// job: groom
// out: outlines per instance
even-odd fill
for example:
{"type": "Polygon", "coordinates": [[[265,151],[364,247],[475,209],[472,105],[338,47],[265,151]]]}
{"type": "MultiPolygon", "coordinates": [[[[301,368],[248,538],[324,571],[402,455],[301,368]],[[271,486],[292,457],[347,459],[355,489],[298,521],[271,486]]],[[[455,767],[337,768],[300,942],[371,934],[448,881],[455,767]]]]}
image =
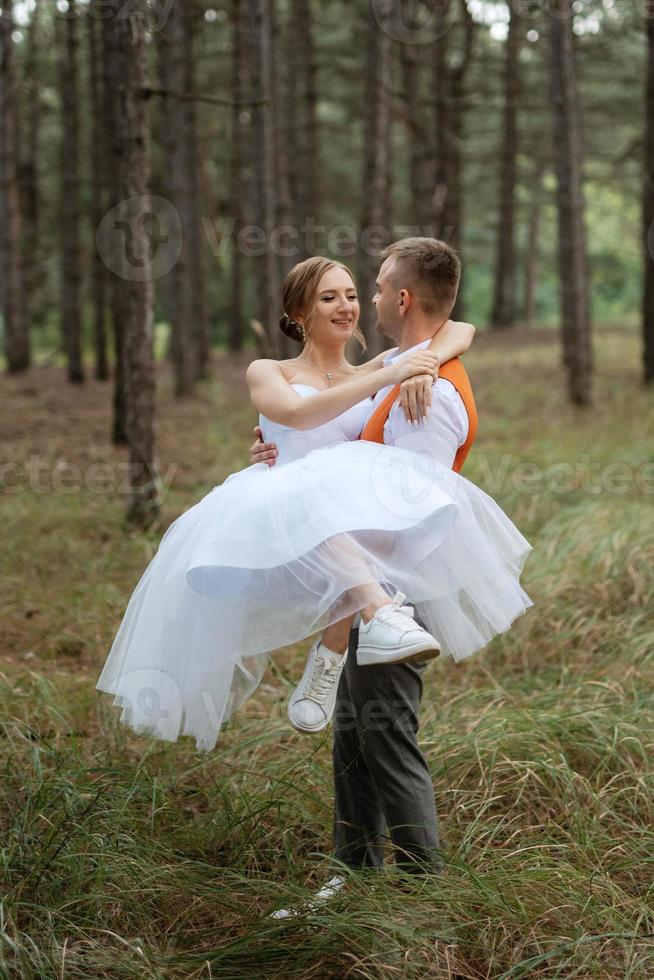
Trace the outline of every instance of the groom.
{"type": "MultiPolygon", "coordinates": [[[[428,661],[402,661],[373,667],[357,665],[358,628],[351,629],[349,651],[340,680],[335,711],[333,756],[335,807],[333,829],[334,857],[352,868],[382,868],[386,826],[395,849],[396,866],[407,873],[442,873],[434,789],[426,760],[417,743],[419,707],[423,689],[423,677],[428,661]]],[[[435,333],[448,318],[455,302],[460,280],[460,262],[454,250],[444,242],[429,238],[408,238],[390,245],[384,252],[375,290],[376,328],[399,345],[384,362],[391,363],[429,345],[435,333]]],[[[439,378],[433,382],[432,403],[427,420],[417,425],[408,423],[398,402],[398,388],[381,389],[371,400],[370,415],[361,438],[418,452],[459,471],[476,434],[477,418],[473,394],[465,371],[458,358],[441,366],[439,378]]],[[[271,457],[275,444],[257,442],[251,449],[251,462],[261,462],[271,457]]],[[[339,876],[326,885],[323,897],[333,894],[345,880],[339,876]]]]}

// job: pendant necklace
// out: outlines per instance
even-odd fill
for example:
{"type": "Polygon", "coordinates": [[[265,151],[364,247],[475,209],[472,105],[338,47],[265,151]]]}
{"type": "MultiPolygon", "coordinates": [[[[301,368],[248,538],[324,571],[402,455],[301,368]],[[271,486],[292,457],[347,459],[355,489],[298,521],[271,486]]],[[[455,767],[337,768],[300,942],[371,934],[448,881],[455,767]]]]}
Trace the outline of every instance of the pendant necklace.
{"type": "Polygon", "coordinates": [[[306,358],[319,373],[324,374],[327,380],[330,387],[334,378],[334,371],[322,371],[315,363],[311,358],[307,356],[306,358]]]}

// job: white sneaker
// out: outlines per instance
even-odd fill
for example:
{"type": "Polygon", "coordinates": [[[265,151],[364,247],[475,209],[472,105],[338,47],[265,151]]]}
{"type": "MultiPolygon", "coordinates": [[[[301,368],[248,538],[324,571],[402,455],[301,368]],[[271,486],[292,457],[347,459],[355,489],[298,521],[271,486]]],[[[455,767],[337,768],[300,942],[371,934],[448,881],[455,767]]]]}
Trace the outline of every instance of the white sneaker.
{"type": "Polygon", "coordinates": [[[341,655],[328,650],[318,640],[310,651],[302,678],[289,699],[287,713],[291,725],[300,732],[309,733],[319,732],[327,726],[333,714],[339,680],[347,657],[347,651],[341,655]]]}
{"type": "Polygon", "coordinates": [[[279,919],[283,919],[296,916],[304,912],[311,911],[338,893],[345,883],[346,878],[342,876],[335,876],[326,883],[316,894],[313,900],[303,904],[300,908],[290,909],[280,909],[270,914],[269,918],[279,919]]]}
{"type": "Polygon", "coordinates": [[[437,657],[440,652],[440,646],[433,636],[417,624],[412,617],[414,611],[412,607],[399,608],[407,597],[398,592],[391,603],[380,608],[368,623],[361,623],[359,630],[359,640],[356,658],[359,665],[370,665],[399,662],[405,660],[425,660],[437,657]]]}

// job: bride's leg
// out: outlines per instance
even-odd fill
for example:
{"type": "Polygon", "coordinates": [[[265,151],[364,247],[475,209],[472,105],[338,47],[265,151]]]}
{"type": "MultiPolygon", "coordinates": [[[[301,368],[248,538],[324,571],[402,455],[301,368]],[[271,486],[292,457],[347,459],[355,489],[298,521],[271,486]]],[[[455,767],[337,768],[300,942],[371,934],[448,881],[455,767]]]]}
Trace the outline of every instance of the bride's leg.
{"type": "MultiPolygon", "coordinates": [[[[374,616],[378,609],[390,602],[390,596],[373,578],[367,566],[365,551],[347,534],[340,534],[325,542],[333,558],[341,565],[345,565],[351,570],[357,570],[357,577],[370,575],[370,581],[353,587],[347,593],[357,602],[362,619],[366,623],[374,616]]],[[[321,644],[332,652],[342,654],[347,650],[354,614],[329,625],[321,636],[321,644]]]]}
{"type": "Polygon", "coordinates": [[[321,637],[321,644],[329,650],[335,653],[344,654],[348,647],[350,631],[354,620],[354,614],[347,617],[332,624],[326,628],[321,637]]]}
{"type": "Polygon", "coordinates": [[[324,542],[324,546],[327,551],[329,564],[333,563],[341,570],[346,570],[352,578],[359,583],[346,591],[356,602],[360,613],[365,623],[372,618],[377,610],[390,602],[391,598],[378,582],[369,566],[368,556],[365,551],[350,534],[340,533],[324,542]]]}

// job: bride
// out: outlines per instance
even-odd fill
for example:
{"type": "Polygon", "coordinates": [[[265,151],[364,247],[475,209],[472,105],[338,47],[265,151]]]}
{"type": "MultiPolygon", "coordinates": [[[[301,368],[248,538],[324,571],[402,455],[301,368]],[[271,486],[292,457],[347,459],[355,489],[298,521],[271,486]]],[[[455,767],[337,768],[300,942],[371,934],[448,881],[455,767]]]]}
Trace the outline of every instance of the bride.
{"type": "Polygon", "coordinates": [[[304,676],[314,671],[318,650],[322,657],[321,673],[289,705],[289,720],[301,731],[319,731],[330,719],[338,678],[347,653],[342,649],[343,626],[358,612],[362,625],[357,660],[371,665],[443,653],[459,660],[482,648],[532,603],[519,585],[519,573],[530,546],[493,501],[466,479],[438,464],[421,465],[421,492],[407,503],[406,474],[418,453],[357,440],[369,413],[370,395],[413,378],[401,395],[406,418],[416,423],[428,412],[431,386],[439,365],[468,349],[474,328],[448,321],[437,330],[430,346],[384,368],[383,355],[359,367],[345,360],[345,345],[351,337],[362,339],[358,329],[359,306],[352,275],[344,265],[317,256],[294,267],[284,285],[285,312],[279,326],[305,343],[300,356],[283,361],[262,360],[251,363],[246,376],[262,430],[280,451],[274,469],[260,462],[232,475],[172,523],[134,590],[96,686],[123,708],[120,720],[137,731],[175,742],[180,734],[194,736],[198,749],[213,749],[222,725],[259,685],[272,651],[324,629],[323,638],[312,649],[304,676]],[[404,591],[420,604],[425,630],[401,606],[404,591]]]}

